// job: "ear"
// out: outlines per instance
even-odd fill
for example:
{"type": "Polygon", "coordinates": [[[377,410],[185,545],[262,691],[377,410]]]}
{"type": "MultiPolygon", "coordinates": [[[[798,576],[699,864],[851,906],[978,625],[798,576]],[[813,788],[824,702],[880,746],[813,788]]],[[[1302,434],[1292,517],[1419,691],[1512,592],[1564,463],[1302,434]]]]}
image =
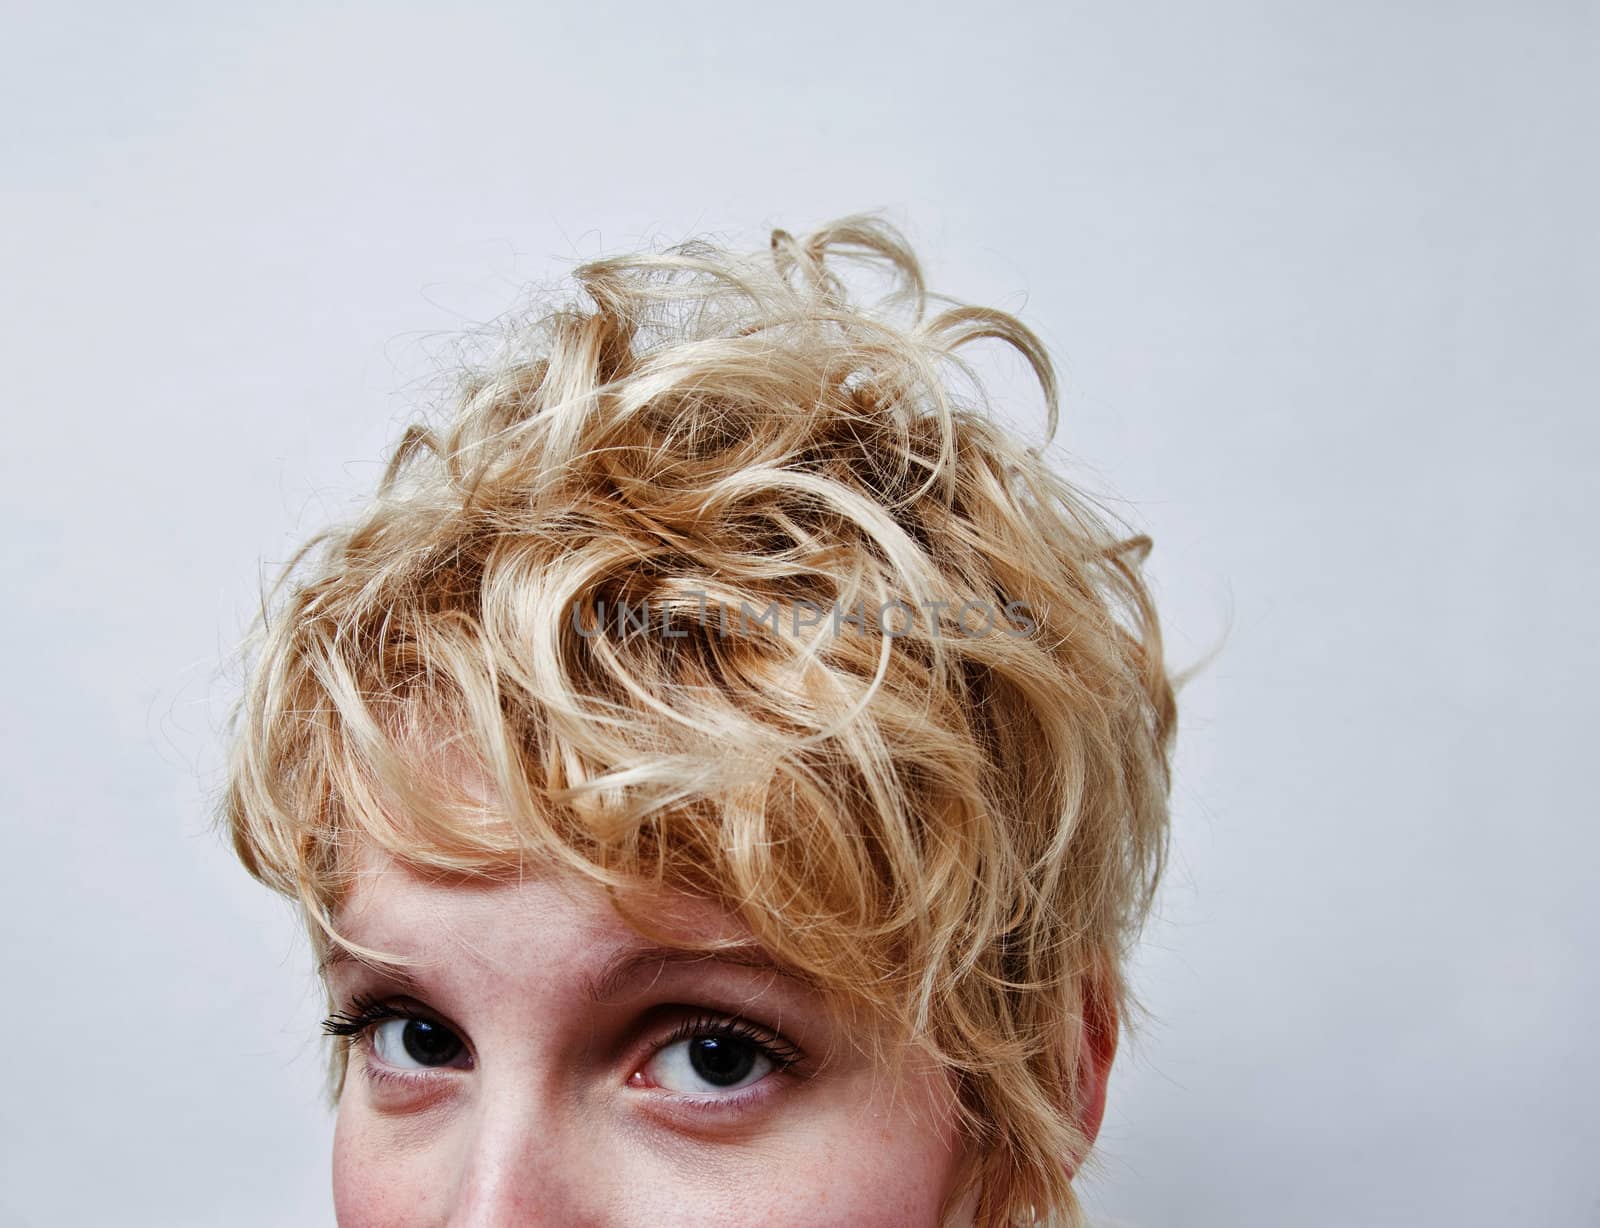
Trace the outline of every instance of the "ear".
{"type": "MultiPolygon", "coordinates": [[[[1119,1021],[1115,1002],[1097,981],[1092,980],[1085,994],[1085,1015],[1080,1037],[1077,1067],[1078,1090],[1077,1101],[1077,1122],[1085,1140],[1085,1155],[1097,1136],[1104,1116],[1110,1072],[1118,1046],[1119,1021]]],[[[1079,1156],[1069,1163],[1069,1170],[1075,1174],[1084,1157],[1079,1156]]]]}

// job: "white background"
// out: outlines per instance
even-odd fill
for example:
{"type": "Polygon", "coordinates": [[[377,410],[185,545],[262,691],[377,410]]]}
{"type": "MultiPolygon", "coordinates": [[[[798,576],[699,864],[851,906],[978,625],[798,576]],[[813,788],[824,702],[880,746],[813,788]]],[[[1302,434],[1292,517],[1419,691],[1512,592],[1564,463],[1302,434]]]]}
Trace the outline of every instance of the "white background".
{"type": "MultiPolygon", "coordinates": [[[[1153,1018],[1122,1054],[1091,1201],[1106,1222],[1209,1228],[1576,1228],[1600,1224],[1594,790],[1597,251],[1597,15],[1592,3],[1217,3],[658,5],[8,4],[0,33],[4,603],[3,890],[6,1068],[0,1089],[0,1225],[330,1226],[317,998],[293,918],[235,866],[208,824],[229,685],[225,663],[266,569],[371,482],[452,334],[597,253],[709,232],[749,244],[853,210],[880,208],[911,233],[939,290],[1021,311],[1053,346],[1066,374],[1061,446],[1157,540],[1152,563],[1178,668],[1224,646],[1184,697],[1172,875],[1137,976],[1153,1018]]],[[[1019,394],[1005,412],[1037,435],[1038,406],[1019,394]]]]}

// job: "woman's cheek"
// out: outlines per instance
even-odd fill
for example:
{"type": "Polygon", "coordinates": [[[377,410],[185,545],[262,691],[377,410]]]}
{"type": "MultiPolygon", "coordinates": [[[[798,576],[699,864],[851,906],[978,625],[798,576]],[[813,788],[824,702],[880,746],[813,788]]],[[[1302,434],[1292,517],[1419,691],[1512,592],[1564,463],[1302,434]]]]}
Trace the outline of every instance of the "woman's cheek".
{"type": "Polygon", "coordinates": [[[747,1155],[731,1156],[725,1170],[710,1157],[697,1164],[700,1176],[686,1179],[686,1172],[643,1172],[620,1178],[604,1197],[603,1228],[940,1228],[941,1174],[933,1172],[852,1170],[835,1165],[814,1167],[775,1156],[769,1165],[753,1164],[747,1155]]]}
{"type": "Polygon", "coordinates": [[[765,1171],[747,1169],[750,1179],[738,1213],[716,1223],[730,1225],[760,1224],[772,1228],[939,1228],[939,1213],[954,1176],[956,1159],[931,1130],[926,1136],[894,1138],[894,1131],[873,1129],[861,1136],[844,1133],[816,1140],[813,1148],[791,1149],[773,1156],[765,1171]]]}
{"type": "MultiPolygon", "coordinates": [[[[570,1164],[560,1154],[548,1157],[575,1187],[562,1191],[566,1202],[585,1205],[585,1223],[610,1228],[939,1228],[939,1213],[958,1160],[926,1112],[906,1115],[902,1112],[851,1111],[792,1121],[759,1142],[652,1146],[621,1128],[583,1138],[570,1164]]],[[[339,1109],[333,1147],[334,1199],[338,1228],[445,1228],[454,1213],[472,1143],[449,1101],[417,1114],[378,1112],[363,1086],[348,1087],[339,1109]]],[[[545,1198],[558,1192],[540,1181],[545,1198]]]]}
{"type": "MultiPolygon", "coordinates": [[[[784,1147],[756,1154],[730,1149],[725,1170],[710,1158],[680,1166],[622,1166],[611,1189],[592,1191],[595,1204],[611,1208],[603,1217],[608,1228],[832,1228],[938,1228],[938,1214],[950,1174],[947,1153],[927,1140],[921,1148],[885,1147],[886,1139],[818,1139],[814,1148],[784,1147]]],[[[338,1228],[442,1228],[451,1218],[447,1200],[458,1185],[434,1147],[405,1146],[390,1124],[341,1113],[334,1141],[334,1195],[338,1228]]]]}
{"type": "Polygon", "coordinates": [[[448,1213],[443,1200],[453,1185],[439,1167],[430,1147],[422,1146],[416,1137],[397,1137],[406,1127],[376,1119],[348,1103],[349,1092],[340,1105],[335,1128],[332,1171],[335,1214],[338,1228],[435,1228],[448,1222],[448,1213]]]}

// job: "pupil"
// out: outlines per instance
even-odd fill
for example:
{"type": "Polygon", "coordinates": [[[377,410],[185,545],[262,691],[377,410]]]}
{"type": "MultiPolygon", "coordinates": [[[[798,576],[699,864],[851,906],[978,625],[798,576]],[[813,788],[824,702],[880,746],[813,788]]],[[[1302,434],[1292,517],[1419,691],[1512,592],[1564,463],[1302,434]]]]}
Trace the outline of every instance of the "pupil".
{"type": "Polygon", "coordinates": [[[714,1084],[727,1085],[739,1082],[749,1074],[755,1063],[755,1054],[750,1045],[722,1038],[704,1037],[692,1042],[689,1053],[691,1065],[697,1074],[714,1084]]]}
{"type": "Polygon", "coordinates": [[[454,1059],[461,1050],[460,1040],[445,1028],[420,1020],[412,1020],[407,1022],[402,1034],[403,1044],[406,1051],[414,1060],[427,1065],[442,1065],[454,1059]]]}

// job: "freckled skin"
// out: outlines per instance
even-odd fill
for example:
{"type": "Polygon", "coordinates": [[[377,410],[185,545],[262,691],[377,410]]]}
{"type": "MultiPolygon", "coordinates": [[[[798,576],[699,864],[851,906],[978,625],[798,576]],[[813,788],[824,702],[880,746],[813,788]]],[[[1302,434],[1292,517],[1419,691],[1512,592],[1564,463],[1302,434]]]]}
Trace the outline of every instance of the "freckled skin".
{"type": "MultiPolygon", "coordinates": [[[[416,960],[408,987],[354,961],[332,965],[328,975],[336,997],[402,993],[460,1033],[471,1052],[464,1068],[418,1070],[419,1079],[387,1078],[368,1044],[355,1043],[338,1113],[332,1166],[339,1228],[908,1228],[960,1228],[972,1221],[964,1208],[943,1224],[938,1217],[962,1160],[961,1140],[949,1117],[954,1101],[950,1080],[925,1062],[916,1062],[895,1087],[858,1052],[809,988],[768,971],[706,962],[658,967],[615,1000],[596,1005],[586,994],[587,980],[617,952],[643,943],[599,891],[581,883],[532,877],[515,884],[429,883],[371,854],[338,920],[347,935],[364,945],[416,960]],[[686,1109],[670,1088],[629,1082],[665,1034],[655,1014],[681,1005],[749,1018],[783,1035],[808,1055],[792,1072],[773,1071],[753,1085],[754,1100],[737,1111],[686,1109]]],[[[703,932],[740,933],[707,906],[678,897],[673,914],[703,932]]],[[[718,1099],[715,1087],[697,1105],[718,1099]]]]}

